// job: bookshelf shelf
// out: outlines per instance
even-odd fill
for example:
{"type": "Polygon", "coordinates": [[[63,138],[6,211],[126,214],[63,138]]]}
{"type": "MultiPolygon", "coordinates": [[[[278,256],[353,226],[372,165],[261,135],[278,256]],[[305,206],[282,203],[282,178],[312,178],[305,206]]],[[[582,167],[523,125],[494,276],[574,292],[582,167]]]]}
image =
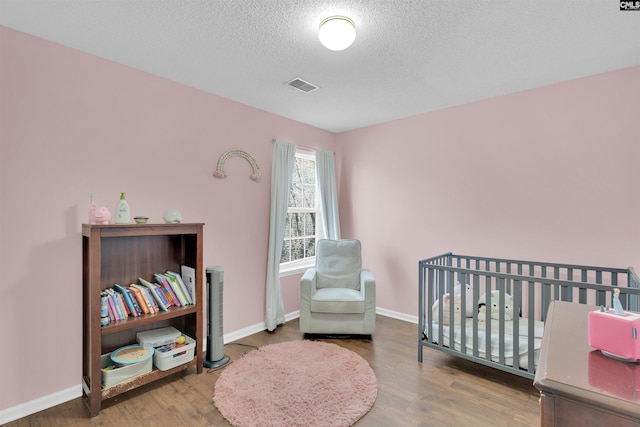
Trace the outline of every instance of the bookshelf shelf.
{"type": "Polygon", "coordinates": [[[99,414],[102,401],[177,372],[193,367],[198,375],[203,369],[203,323],[204,319],[202,285],[204,276],[203,259],[203,224],[199,223],[184,224],[150,224],[94,225],[82,224],[83,250],[83,382],[84,399],[91,417],[99,414]],[[100,326],[100,292],[116,283],[127,285],[135,282],[140,277],[153,282],[153,274],[169,270],[180,271],[180,265],[187,265],[194,268],[196,273],[197,304],[184,307],[171,307],[169,311],[132,317],[100,326]],[[101,387],[101,356],[125,345],[136,343],[136,332],[159,328],[171,325],[196,340],[195,356],[193,361],[166,371],[155,370],[107,388],[101,387]]]}
{"type": "Polygon", "coordinates": [[[120,321],[112,322],[106,326],[102,326],[101,331],[102,335],[106,335],[111,334],[134,327],[139,327],[145,325],[150,324],[183,316],[194,313],[200,308],[193,306],[189,306],[184,308],[180,307],[171,307],[168,312],[160,312],[156,314],[145,314],[136,318],[130,318],[120,321]]]}

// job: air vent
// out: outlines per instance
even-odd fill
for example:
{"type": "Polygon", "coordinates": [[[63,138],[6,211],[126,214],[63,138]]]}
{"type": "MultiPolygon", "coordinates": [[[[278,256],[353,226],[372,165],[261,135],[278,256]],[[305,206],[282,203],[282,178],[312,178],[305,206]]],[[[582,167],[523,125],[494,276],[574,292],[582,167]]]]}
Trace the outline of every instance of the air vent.
{"type": "Polygon", "coordinates": [[[305,93],[308,93],[316,90],[320,88],[319,87],[314,85],[299,78],[294,78],[294,79],[286,83],[288,85],[305,93]]]}

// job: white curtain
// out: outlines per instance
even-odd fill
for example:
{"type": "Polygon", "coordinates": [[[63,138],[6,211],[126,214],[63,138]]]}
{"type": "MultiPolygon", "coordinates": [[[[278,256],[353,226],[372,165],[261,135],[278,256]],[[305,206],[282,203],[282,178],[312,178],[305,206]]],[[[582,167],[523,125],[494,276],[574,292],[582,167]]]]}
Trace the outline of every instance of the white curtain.
{"type": "Polygon", "coordinates": [[[274,331],[278,325],[285,323],[284,308],[279,273],[279,267],[284,237],[288,205],[296,152],[296,145],[288,142],[277,140],[274,149],[272,165],[271,193],[270,223],[266,291],[265,323],[268,331],[274,331]]]}
{"type": "Polygon", "coordinates": [[[339,220],[334,160],[334,153],[329,151],[321,150],[316,150],[316,167],[320,197],[320,203],[321,215],[325,232],[327,238],[336,240],[340,238],[340,224],[339,220]]]}

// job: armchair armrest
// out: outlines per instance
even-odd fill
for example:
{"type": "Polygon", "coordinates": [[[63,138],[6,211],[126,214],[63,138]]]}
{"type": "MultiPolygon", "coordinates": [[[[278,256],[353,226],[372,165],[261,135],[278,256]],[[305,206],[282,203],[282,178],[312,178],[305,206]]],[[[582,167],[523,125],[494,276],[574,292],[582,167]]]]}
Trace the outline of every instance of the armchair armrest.
{"type": "Polygon", "coordinates": [[[309,268],[303,275],[300,282],[300,286],[301,310],[304,306],[305,308],[310,309],[312,295],[316,292],[316,268],[309,268]]]}
{"type": "Polygon", "coordinates": [[[360,287],[361,292],[363,295],[365,303],[365,311],[367,307],[373,307],[375,311],[376,301],[376,295],[375,278],[373,274],[370,270],[363,269],[360,276],[361,280],[360,287]]]}

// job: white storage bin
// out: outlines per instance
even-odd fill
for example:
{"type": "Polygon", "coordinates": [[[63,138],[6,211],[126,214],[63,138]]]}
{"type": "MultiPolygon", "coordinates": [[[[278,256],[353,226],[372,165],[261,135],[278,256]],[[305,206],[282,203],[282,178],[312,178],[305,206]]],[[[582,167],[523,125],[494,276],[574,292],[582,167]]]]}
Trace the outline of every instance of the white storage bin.
{"type": "Polygon", "coordinates": [[[172,345],[163,346],[155,348],[153,359],[154,365],[160,370],[165,371],[185,363],[192,361],[194,357],[196,341],[193,339],[185,335],[186,340],[184,345],[174,348],[170,348],[172,345]]]}
{"type": "Polygon", "coordinates": [[[117,367],[113,369],[107,370],[103,369],[112,366],[116,366],[116,364],[110,359],[111,353],[101,355],[101,379],[102,387],[107,388],[130,379],[139,375],[147,373],[152,371],[152,359],[151,357],[146,360],[126,366],[117,367]]]}
{"type": "Polygon", "coordinates": [[[161,346],[172,343],[183,334],[175,328],[171,326],[167,327],[139,332],[136,335],[137,342],[143,347],[148,348],[161,346]]]}

